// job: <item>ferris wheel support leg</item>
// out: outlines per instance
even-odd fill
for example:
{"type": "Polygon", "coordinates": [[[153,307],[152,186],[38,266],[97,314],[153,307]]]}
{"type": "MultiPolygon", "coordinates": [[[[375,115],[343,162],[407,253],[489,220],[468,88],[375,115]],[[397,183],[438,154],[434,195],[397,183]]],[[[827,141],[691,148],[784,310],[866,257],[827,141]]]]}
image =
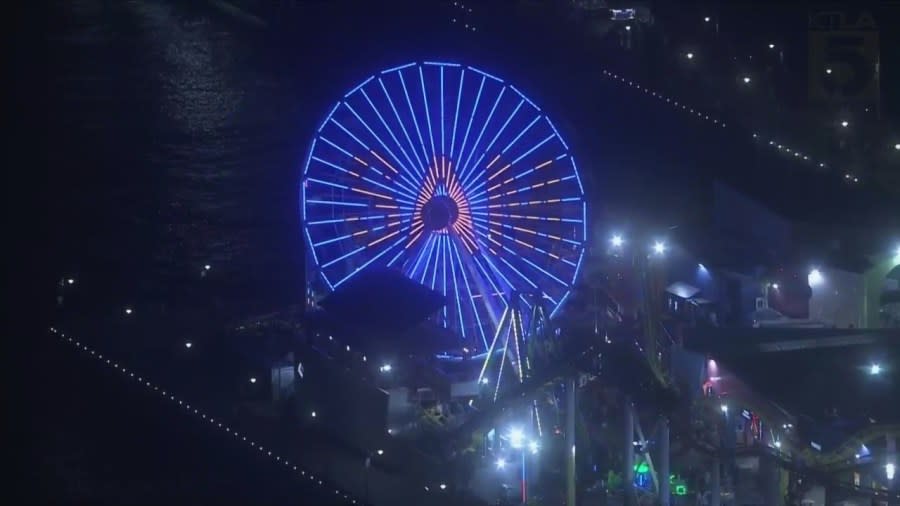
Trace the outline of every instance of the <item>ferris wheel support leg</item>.
{"type": "Polygon", "coordinates": [[[577,385],[575,376],[573,375],[567,380],[566,387],[566,430],[565,434],[566,442],[566,462],[566,506],[575,506],[576,502],[576,444],[575,433],[576,389],[577,385]]]}
{"type": "Polygon", "coordinates": [[[636,506],[636,496],[634,488],[634,463],[635,459],[634,448],[634,407],[630,397],[626,397],[624,404],[624,419],[623,450],[624,454],[623,463],[623,483],[625,506],[636,506]]]}
{"type": "Polygon", "coordinates": [[[717,454],[712,461],[710,493],[710,506],[721,506],[721,463],[720,458],[717,454]]]}
{"type": "Polygon", "coordinates": [[[670,493],[671,493],[669,480],[670,470],[670,439],[669,420],[664,417],[660,422],[658,438],[659,438],[659,453],[658,457],[659,461],[658,483],[660,504],[663,506],[670,506],[670,493]]]}

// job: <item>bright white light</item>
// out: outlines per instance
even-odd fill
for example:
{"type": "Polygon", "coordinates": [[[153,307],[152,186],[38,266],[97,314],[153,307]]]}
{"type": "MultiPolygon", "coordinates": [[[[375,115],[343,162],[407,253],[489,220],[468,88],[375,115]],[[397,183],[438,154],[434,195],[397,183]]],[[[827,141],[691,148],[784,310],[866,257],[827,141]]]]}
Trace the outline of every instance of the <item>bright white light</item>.
{"type": "Polygon", "coordinates": [[[487,377],[483,377],[481,380],[481,383],[485,385],[486,385],[490,382],[489,381],[487,377]]]}
{"type": "Polygon", "coordinates": [[[895,475],[895,464],[893,463],[889,463],[885,465],[886,476],[888,480],[893,480],[895,475]]]}
{"type": "Polygon", "coordinates": [[[385,364],[380,367],[379,368],[380,372],[387,373],[391,371],[393,369],[392,368],[391,364],[385,364]]]}
{"type": "Polygon", "coordinates": [[[849,122],[845,120],[844,119],[841,123],[841,126],[845,128],[849,126],[849,122]]]}
{"type": "Polygon", "coordinates": [[[703,18],[705,22],[710,22],[711,20],[711,18],[707,16],[703,18]]]}
{"type": "Polygon", "coordinates": [[[746,84],[750,83],[751,82],[751,78],[748,76],[744,76],[743,78],[743,82],[746,84]]]}
{"type": "Polygon", "coordinates": [[[816,286],[820,284],[824,281],[824,277],[818,269],[812,269],[808,275],[808,282],[809,286],[816,286]]]}
{"type": "Polygon", "coordinates": [[[380,456],[384,454],[384,451],[382,449],[378,449],[376,452],[378,456],[379,455],[380,456]]]}
{"type": "Polygon", "coordinates": [[[631,29],[631,26],[630,25],[626,25],[625,29],[628,31],[632,30],[631,29]]]}
{"type": "Polygon", "coordinates": [[[447,485],[445,483],[441,483],[439,486],[441,490],[445,490],[447,487],[447,485]]]}
{"type": "Polygon", "coordinates": [[[896,150],[900,150],[900,143],[898,143],[894,145],[894,149],[896,150]]]}
{"type": "Polygon", "coordinates": [[[781,449],[782,443],[781,442],[776,440],[774,443],[775,448],[781,449]]]}
{"type": "Polygon", "coordinates": [[[775,44],[773,43],[771,43],[768,45],[769,49],[773,49],[775,48],[775,44]]]}
{"type": "Polygon", "coordinates": [[[524,436],[523,431],[519,428],[512,428],[509,434],[510,445],[514,448],[521,448],[523,444],[524,436]]]}
{"type": "Polygon", "coordinates": [[[665,253],[666,247],[665,243],[663,242],[658,241],[654,244],[653,249],[655,253],[661,255],[665,253]]]}
{"type": "Polygon", "coordinates": [[[689,59],[693,59],[694,55],[692,52],[688,52],[686,55],[687,58],[689,59]]]}
{"type": "Polygon", "coordinates": [[[205,264],[204,266],[204,270],[208,270],[207,271],[211,269],[211,265],[209,264],[205,264]]]}
{"type": "Polygon", "coordinates": [[[878,364],[872,364],[870,367],[869,371],[870,375],[879,375],[882,371],[882,367],[878,364]]]}
{"type": "Polygon", "coordinates": [[[504,469],[506,465],[506,463],[505,459],[501,458],[499,458],[498,460],[497,458],[496,465],[497,469],[504,469]]]}
{"type": "Polygon", "coordinates": [[[314,418],[316,418],[317,414],[316,411],[312,411],[311,413],[311,417],[314,418]]]}
{"type": "Polygon", "coordinates": [[[192,342],[190,341],[186,341],[184,344],[185,348],[186,348],[190,349],[192,346],[192,342]]]}
{"type": "Polygon", "coordinates": [[[255,384],[257,381],[257,379],[255,377],[251,377],[249,380],[251,384],[255,384]]]}
{"type": "Polygon", "coordinates": [[[777,283],[773,283],[772,286],[773,289],[778,290],[779,288],[779,284],[777,283]]]}
{"type": "Polygon", "coordinates": [[[132,314],[133,310],[130,308],[125,308],[125,313],[128,315],[132,314]]]}
{"type": "Polygon", "coordinates": [[[529,444],[529,449],[532,454],[537,454],[539,450],[539,445],[537,441],[531,441],[529,444]]]}
{"type": "Polygon", "coordinates": [[[624,241],[622,236],[618,234],[615,234],[611,239],[611,244],[615,247],[620,247],[623,245],[624,241]]]}
{"type": "Polygon", "coordinates": [[[830,75],[833,72],[831,68],[826,68],[825,72],[830,75]]]}
{"type": "MultiPolygon", "coordinates": [[[[67,282],[69,285],[73,285],[75,282],[74,278],[69,278],[68,277],[67,282]]],[[[898,149],[900,149],[900,145],[898,145],[898,149]]]]}
{"type": "Polygon", "coordinates": [[[723,413],[727,413],[728,412],[728,408],[727,404],[722,404],[720,407],[720,408],[723,413]]]}

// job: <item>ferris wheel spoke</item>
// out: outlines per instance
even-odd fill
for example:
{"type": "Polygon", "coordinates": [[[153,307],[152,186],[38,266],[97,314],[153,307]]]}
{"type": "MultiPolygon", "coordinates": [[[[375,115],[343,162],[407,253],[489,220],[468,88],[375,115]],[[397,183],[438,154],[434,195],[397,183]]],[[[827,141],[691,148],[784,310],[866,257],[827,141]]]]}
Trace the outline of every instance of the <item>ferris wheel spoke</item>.
{"type": "MultiPolygon", "coordinates": [[[[359,253],[379,244],[390,238],[395,236],[405,231],[409,227],[404,227],[384,235],[357,248],[326,263],[321,266],[322,269],[326,268],[359,253]]],[[[391,226],[391,224],[381,227],[377,227],[372,230],[385,230],[391,226]]]]}
{"type": "MultiPolygon", "coordinates": [[[[410,180],[406,175],[410,171],[388,147],[383,141],[352,107],[347,102],[342,102],[345,106],[356,118],[371,135],[402,168],[403,172],[399,171],[378,156],[375,151],[370,148],[368,152],[374,155],[398,176],[404,179],[407,184],[411,185],[411,188],[407,188],[410,192],[415,193],[415,183],[410,180]]],[[[369,165],[357,157],[353,157],[355,160],[368,167],[369,165]]]]}
{"type": "MultiPolygon", "coordinates": [[[[488,269],[484,267],[478,259],[479,255],[474,255],[471,257],[482,277],[482,278],[487,280],[493,289],[492,294],[495,294],[498,296],[502,296],[503,292],[494,280],[494,279],[490,274],[488,269]]],[[[491,294],[483,295],[486,301],[486,296],[491,294]]],[[[505,305],[505,299],[503,299],[505,305]]]]}
{"type": "Polygon", "coordinates": [[[338,236],[320,240],[312,243],[313,248],[319,248],[326,245],[348,240],[353,245],[360,240],[366,240],[363,236],[386,229],[391,226],[395,226],[398,222],[391,223],[380,225],[376,225],[369,228],[362,228],[353,232],[338,236]]]}
{"type": "MultiPolygon", "coordinates": [[[[520,276],[523,280],[533,288],[537,288],[537,285],[527,276],[517,269],[502,256],[498,254],[497,258],[514,272],[520,276]]],[[[476,230],[476,233],[496,244],[499,249],[509,252],[503,245],[489,237],[487,234],[480,230],[476,230]]],[[[520,256],[518,253],[512,252],[513,256],[520,256]]],[[[511,287],[515,289],[515,285],[510,284],[511,287]]]]}
{"type": "MultiPolygon", "coordinates": [[[[511,282],[509,278],[496,266],[489,255],[483,255],[482,257],[493,272],[506,283],[510,290],[515,290],[518,286],[511,282]]],[[[499,258],[499,254],[492,250],[491,246],[482,241],[482,245],[484,249],[491,252],[495,258],[499,258]]],[[[491,240],[485,234],[479,233],[475,231],[485,239],[491,240]]]]}
{"type": "MultiPolygon", "coordinates": [[[[379,77],[378,82],[394,114],[397,121],[401,128],[408,143],[409,143],[410,151],[415,158],[417,163],[416,165],[419,169],[419,174],[423,175],[425,171],[425,166],[417,153],[417,149],[400,115],[398,110],[391,97],[383,81],[379,77]]],[[[373,104],[372,108],[376,108],[373,104]]]]}
{"type": "MultiPolygon", "coordinates": [[[[570,175],[560,178],[556,178],[529,185],[524,186],[511,190],[509,190],[503,193],[496,193],[487,197],[489,201],[495,199],[512,195],[525,193],[537,189],[554,185],[575,179],[575,175],[570,175]]],[[[481,196],[481,194],[477,195],[473,195],[473,200],[477,197],[481,196]]]]}
{"type": "Polygon", "coordinates": [[[306,225],[313,226],[327,224],[344,223],[348,223],[360,221],[365,221],[385,219],[400,218],[413,216],[411,212],[404,213],[384,214],[364,216],[353,216],[323,220],[307,221],[306,225]]]}
{"type": "Polygon", "coordinates": [[[422,270],[420,280],[420,284],[426,285],[426,278],[428,273],[428,269],[432,258],[437,252],[436,250],[437,236],[432,235],[430,238],[430,242],[429,247],[425,256],[425,263],[422,270]]]}
{"type": "MultiPolygon", "coordinates": [[[[464,286],[468,295],[472,311],[476,321],[476,325],[483,342],[485,348],[486,350],[488,346],[486,337],[474,296],[467,275],[467,269],[462,259],[458,246],[454,244],[453,252],[460,270],[464,286]]],[[[484,298],[484,303],[488,305],[488,300],[484,298]]]]}
{"type": "MultiPolygon", "coordinates": [[[[509,230],[526,233],[540,237],[570,244],[576,246],[581,246],[580,242],[557,235],[536,231],[536,230],[524,227],[506,224],[479,217],[477,218],[473,218],[476,222],[498,226],[509,230]]],[[[569,261],[562,259],[565,263],[569,261]]]]}
{"type": "MultiPolygon", "coordinates": [[[[497,176],[504,171],[509,168],[516,164],[524,158],[544,145],[548,142],[555,137],[555,134],[551,134],[538,143],[521,155],[516,158],[505,166],[501,168],[498,172],[488,178],[490,180],[497,176]]],[[[519,177],[521,177],[525,174],[520,174],[519,177]]],[[[475,190],[469,190],[467,187],[467,191],[473,191],[475,190]]],[[[472,196],[475,198],[476,194],[472,196]]]]}
{"type": "MultiPolygon", "coordinates": [[[[396,199],[397,202],[412,205],[416,197],[412,194],[406,193],[397,188],[388,186],[373,180],[367,176],[363,176],[356,172],[344,168],[313,155],[312,160],[323,164],[348,175],[369,183],[392,193],[398,197],[405,197],[412,200],[406,201],[396,199]]],[[[348,187],[350,190],[360,192],[362,191],[353,187],[348,187]]],[[[313,180],[325,184],[329,184],[325,181],[313,180]]]]}
{"type": "MultiPolygon", "coordinates": [[[[519,102],[512,112],[496,133],[489,143],[482,151],[482,153],[475,163],[470,165],[467,160],[466,166],[462,168],[461,173],[468,169],[469,173],[461,178],[465,187],[469,178],[478,172],[476,168],[491,149],[521,108],[525,101],[521,100],[519,102]]],[[[474,149],[470,154],[469,161],[474,153],[474,149]]],[[[488,126],[486,122],[484,126],[488,126]]],[[[477,142],[476,144],[473,148],[477,146],[477,142]]]]}
{"type": "Polygon", "coordinates": [[[514,214],[498,213],[494,212],[490,213],[478,212],[473,212],[474,215],[481,216],[488,216],[486,215],[515,219],[549,222],[564,223],[574,223],[579,224],[583,222],[583,219],[569,218],[562,218],[551,216],[524,215],[514,214]]]}
{"type": "Polygon", "coordinates": [[[428,135],[431,147],[432,155],[432,162],[434,166],[438,166],[437,155],[435,147],[434,136],[428,102],[428,96],[426,90],[422,67],[419,67],[419,75],[421,86],[423,101],[425,112],[426,121],[428,128],[428,135]]]}
{"type": "Polygon", "coordinates": [[[444,68],[442,65],[440,68],[440,113],[441,147],[441,155],[443,158],[446,154],[445,147],[445,130],[444,107],[444,68]]]}
{"type": "Polygon", "coordinates": [[[389,246],[355,269],[340,280],[335,283],[334,285],[336,288],[369,265],[376,261],[390,251],[399,244],[403,242],[404,238],[402,237],[394,242],[389,244],[389,246]]]}
{"type": "Polygon", "coordinates": [[[433,246],[434,236],[430,234],[429,236],[421,247],[419,247],[414,257],[411,268],[408,272],[408,276],[414,279],[417,273],[422,260],[428,257],[428,253],[433,246]]]}
{"type": "MultiPolygon", "coordinates": [[[[446,301],[448,286],[448,270],[447,266],[449,249],[448,244],[449,240],[447,234],[442,237],[442,261],[443,259],[442,267],[443,267],[442,271],[443,277],[442,281],[443,287],[442,292],[446,301]]],[[[444,324],[445,328],[447,325],[447,305],[445,304],[443,308],[444,324]]]]}
{"type": "MultiPolygon", "coordinates": [[[[511,177],[509,177],[497,183],[493,186],[488,188],[487,191],[490,192],[506,184],[523,178],[539,170],[551,165],[554,161],[552,158],[539,164],[532,168],[511,177]]],[[[502,173],[508,168],[512,166],[511,162],[486,179],[488,182],[499,176],[502,173]]],[[[471,190],[473,193],[477,188],[477,187],[471,190]]]]}
{"type": "Polygon", "coordinates": [[[465,75],[465,69],[462,69],[458,87],[456,106],[455,111],[452,130],[450,144],[450,152],[449,157],[453,160],[456,137],[459,114],[465,75]]]}
{"type": "MultiPolygon", "coordinates": [[[[474,211],[482,211],[490,209],[541,206],[545,206],[551,204],[556,204],[576,202],[582,202],[582,197],[564,197],[562,198],[558,198],[538,200],[510,202],[504,203],[499,202],[491,204],[476,205],[472,205],[471,208],[474,211]]],[[[482,204],[483,202],[487,202],[488,198],[483,198],[474,203],[482,204]]]]}
{"type": "MultiPolygon", "coordinates": [[[[411,168],[409,171],[412,176],[418,177],[421,175],[417,162],[413,161],[393,131],[388,125],[386,121],[367,93],[362,89],[362,94],[372,110],[403,155],[411,168]]],[[[396,172],[399,172],[388,163],[380,157],[373,151],[372,154],[379,158],[380,161],[396,172]]],[[[396,155],[385,147],[385,148],[402,168],[403,164],[396,155]]]]}
{"type": "Polygon", "coordinates": [[[470,113],[466,128],[458,154],[459,159],[462,160],[465,149],[470,131],[473,124],[474,118],[479,106],[486,79],[486,77],[482,77],[471,112],[470,113]]]}
{"type": "MultiPolygon", "coordinates": [[[[575,267],[575,263],[564,259],[556,255],[536,246],[493,229],[488,228],[483,225],[477,224],[479,228],[491,234],[499,236],[515,244],[543,254],[551,258],[555,261],[561,261],[575,267]]],[[[514,251],[507,246],[501,244],[499,247],[530,266],[548,276],[564,286],[569,286],[566,282],[542,268],[527,258],[523,251],[519,252],[514,251]]]]}
{"type": "MultiPolygon", "coordinates": [[[[537,123],[541,116],[536,116],[528,125],[524,127],[516,137],[506,145],[494,159],[485,167],[485,171],[490,168],[497,159],[503,155],[537,123]]],[[[472,170],[469,174],[468,178],[477,173],[478,171],[473,169],[476,167],[478,167],[481,162],[490,150],[497,139],[503,132],[509,122],[522,105],[523,101],[520,101],[519,105],[501,129],[497,134],[490,144],[486,147],[484,152],[475,163],[472,170]]],[[[463,184],[464,188],[473,183],[464,180],[463,184]]]]}
{"type": "MultiPolygon", "coordinates": [[[[458,164],[460,168],[460,176],[462,177],[466,167],[468,166],[491,120],[506,90],[505,86],[500,91],[489,113],[487,118],[483,123],[480,131],[469,151],[469,155],[465,157],[465,162],[458,164]]],[[[463,149],[460,152],[460,159],[463,160],[463,149]]]]}
{"type": "MultiPolygon", "coordinates": [[[[567,259],[543,249],[537,246],[522,240],[514,238],[501,232],[491,229],[481,223],[487,223],[516,231],[530,233],[537,236],[543,235],[536,231],[520,227],[516,227],[507,225],[492,221],[477,219],[478,223],[475,225],[482,229],[505,238],[515,243],[548,256],[555,261],[560,261],[575,268],[576,264],[567,259]]],[[[544,237],[559,240],[563,240],[562,236],[543,234],[544,237]]]]}
{"type": "MultiPolygon", "coordinates": [[[[402,72],[398,71],[398,75],[401,83],[411,116],[413,121],[423,154],[426,161],[430,160],[418,122],[416,115],[402,72]]],[[[423,164],[423,168],[429,166],[431,162],[423,164]]]]}

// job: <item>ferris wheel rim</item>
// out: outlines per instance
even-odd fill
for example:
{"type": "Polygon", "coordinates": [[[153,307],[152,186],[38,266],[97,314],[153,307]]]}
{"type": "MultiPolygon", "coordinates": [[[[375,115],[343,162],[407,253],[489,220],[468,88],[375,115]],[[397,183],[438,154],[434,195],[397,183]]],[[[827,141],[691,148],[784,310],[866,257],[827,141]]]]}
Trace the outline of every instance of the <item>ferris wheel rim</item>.
{"type": "MultiPolygon", "coordinates": [[[[456,63],[434,62],[412,62],[385,69],[362,80],[333,105],[319,126],[307,153],[302,175],[301,207],[303,226],[304,242],[311,253],[313,264],[330,291],[334,290],[361,270],[379,259],[403,240],[413,227],[400,225],[395,232],[390,247],[383,249],[376,258],[369,258],[365,263],[353,267],[349,274],[333,280],[324,270],[346,259],[339,257],[325,257],[316,247],[332,243],[335,238],[315,240],[311,231],[312,226],[325,222],[321,220],[309,220],[309,204],[319,205],[317,200],[307,198],[307,185],[311,181],[319,185],[341,186],[333,182],[311,177],[310,170],[314,162],[329,166],[337,170],[348,171],[316,155],[317,147],[321,147],[320,142],[329,144],[367,167],[366,162],[323,135],[323,131],[332,123],[354,140],[360,147],[370,147],[360,136],[373,144],[380,144],[384,151],[380,156],[374,149],[369,149],[371,155],[382,163],[385,174],[391,168],[394,179],[384,176],[394,184],[388,189],[387,183],[371,178],[365,179],[369,185],[368,189],[382,197],[390,197],[394,204],[401,203],[408,207],[415,209],[417,199],[421,200],[422,195],[416,193],[424,185],[414,177],[429,178],[429,170],[448,171],[445,163],[441,168],[441,160],[448,158],[455,160],[459,156],[460,164],[458,178],[467,190],[476,190],[481,193],[466,193],[466,203],[482,204],[496,195],[488,193],[486,181],[473,188],[473,178],[484,177],[477,168],[483,161],[489,150],[503,134],[506,127],[521,108],[527,105],[537,114],[503,150],[503,155],[537,123],[546,124],[551,133],[544,138],[530,150],[521,154],[505,167],[514,165],[554,139],[560,143],[564,152],[553,161],[568,160],[571,165],[570,174],[556,179],[573,180],[577,183],[577,193],[568,200],[582,204],[578,218],[553,218],[580,224],[581,232],[574,232],[575,239],[568,239],[568,245],[577,250],[577,260],[565,259],[570,265],[564,274],[554,274],[523,254],[512,249],[520,243],[525,243],[522,239],[516,240],[512,234],[517,233],[548,236],[538,228],[530,228],[511,224],[512,220],[524,222],[546,220],[547,216],[516,214],[512,212],[491,212],[485,207],[478,208],[471,206],[471,224],[470,229],[472,240],[469,244],[455,244],[453,239],[438,239],[444,249],[444,262],[450,257],[450,269],[463,265],[463,255],[470,257],[476,266],[472,268],[483,276],[482,282],[496,280],[497,284],[489,283],[498,292],[509,291],[500,289],[503,284],[500,279],[505,280],[508,289],[518,291],[519,286],[531,287],[554,302],[551,317],[560,309],[569,295],[580,272],[585,252],[587,212],[587,205],[584,198],[584,192],[578,168],[567,144],[548,116],[529,98],[511,83],[506,83],[500,78],[471,66],[456,63]],[[429,110],[429,100],[435,100],[427,94],[423,72],[424,67],[440,67],[441,90],[440,99],[440,160],[436,154],[438,153],[432,120],[432,114],[429,110]],[[444,67],[449,68],[463,69],[459,83],[449,153],[447,152],[446,137],[448,123],[444,115],[445,100],[444,79],[444,67]],[[480,156],[476,158],[476,151],[492,119],[493,114],[506,91],[519,98],[518,105],[498,132],[492,132],[493,138],[480,156]],[[463,130],[458,130],[460,119],[459,106],[467,70],[480,77],[480,87],[465,130],[464,137],[456,152],[457,136],[463,130]],[[467,142],[473,126],[473,120],[480,109],[479,101],[486,82],[502,86],[486,120],[479,125],[480,130],[469,148],[467,142]],[[419,125],[419,120],[410,97],[410,89],[404,79],[403,70],[416,67],[421,85],[421,91],[427,125],[419,125]],[[373,125],[382,124],[384,129],[378,131],[394,143],[390,144],[379,136],[372,127],[365,123],[360,114],[348,101],[361,92],[369,106],[378,119],[372,118],[373,125]],[[380,87],[390,104],[390,111],[395,117],[400,130],[394,131],[389,127],[387,111],[380,111],[366,93],[366,85],[370,85],[374,88],[373,95],[380,87]],[[394,74],[398,75],[404,92],[395,105],[383,79],[394,74]],[[349,112],[351,117],[355,117],[365,128],[354,132],[333,117],[341,110],[343,105],[349,112]],[[528,267],[531,272],[542,272],[545,278],[537,282],[514,266],[510,260],[500,255],[499,250],[517,260],[519,267],[528,267]],[[404,100],[409,110],[408,116],[412,121],[412,125],[405,125],[399,107],[404,100]],[[562,293],[554,298],[541,288],[552,282],[561,286],[552,293],[562,293]],[[517,274],[521,281],[515,283],[503,274],[517,274]],[[486,219],[492,217],[506,219],[506,223],[486,219]],[[483,247],[473,252],[468,248],[473,244],[483,247]],[[510,244],[502,244],[493,237],[495,235],[510,244]],[[432,161],[424,161],[428,155],[431,146],[432,161]],[[390,162],[403,169],[403,173],[390,162]],[[468,156],[463,154],[468,147],[468,156]],[[379,83],[376,88],[373,82],[379,83]]],[[[460,270],[460,275],[454,270],[452,274],[452,281],[457,283],[454,291],[461,328],[465,326],[462,320],[463,311],[459,289],[459,284],[465,284],[470,296],[470,301],[474,301],[470,282],[476,281],[466,276],[466,271],[460,270]]],[[[363,205],[358,202],[342,201],[335,200],[328,203],[331,207],[344,206],[360,209],[363,205]]],[[[522,207],[527,201],[498,201],[497,207],[504,208],[522,207]]],[[[391,213],[383,213],[379,215],[368,214],[357,221],[387,219],[391,213]]],[[[536,167],[526,170],[527,174],[518,173],[512,180],[521,179],[541,168],[536,167]]],[[[418,267],[413,267],[408,276],[415,279],[414,275],[418,267]]],[[[488,164],[487,169],[502,156],[498,153],[495,159],[488,164]]],[[[361,251],[359,246],[348,253],[352,255],[361,251]]],[[[559,258],[545,249],[537,248],[537,250],[559,258]]],[[[506,196],[515,195],[518,191],[510,191],[506,196]]],[[[471,310],[477,319],[479,310],[471,310]]],[[[401,254],[397,254],[390,262],[396,261],[401,254]]],[[[434,235],[430,235],[426,241],[432,241],[434,235]]],[[[432,289],[436,285],[432,274],[432,289]]],[[[444,275],[450,272],[445,265],[444,275]]],[[[363,188],[354,188],[358,192],[363,192],[363,188]]],[[[465,243],[466,239],[459,239],[458,242],[465,243]]],[[[447,286],[442,289],[447,296],[447,286]]],[[[417,263],[421,264],[421,254],[417,263]]],[[[536,249],[532,244],[530,251],[536,249]]],[[[343,191],[348,188],[336,188],[343,191]]],[[[552,179],[547,181],[559,182],[552,179]]]]}

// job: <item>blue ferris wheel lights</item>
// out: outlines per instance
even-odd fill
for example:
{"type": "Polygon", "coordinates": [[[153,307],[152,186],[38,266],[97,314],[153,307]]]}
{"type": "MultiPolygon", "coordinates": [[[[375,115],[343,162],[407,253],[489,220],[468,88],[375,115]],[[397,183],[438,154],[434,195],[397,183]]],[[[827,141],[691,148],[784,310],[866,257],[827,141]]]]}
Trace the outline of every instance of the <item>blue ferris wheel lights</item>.
{"type": "MultiPolygon", "coordinates": [[[[304,171],[304,187],[301,196],[307,241],[313,262],[328,288],[338,287],[364,269],[377,265],[398,268],[411,278],[444,294],[448,301],[439,314],[441,324],[452,329],[464,340],[486,346],[510,292],[535,292],[558,308],[569,291],[580,266],[586,229],[583,189],[574,163],[562,163],[570,151],[553,124],[531,99],[499,78],[474,68],[440,62],[396,66],[359,82],[329,113],[316,135],[304,171]]],[[[517,325],[523,325],[522,316],[516,316],[517,325]]]]}

